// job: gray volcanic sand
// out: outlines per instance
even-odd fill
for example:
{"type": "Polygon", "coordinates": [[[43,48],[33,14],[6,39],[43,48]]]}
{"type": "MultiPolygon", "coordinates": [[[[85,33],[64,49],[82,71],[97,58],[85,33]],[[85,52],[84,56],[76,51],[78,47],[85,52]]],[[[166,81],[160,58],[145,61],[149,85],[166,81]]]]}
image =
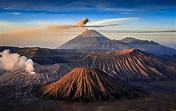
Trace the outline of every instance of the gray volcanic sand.
{"type": "Polygon", "coordinates": [[[45,100],[40,99],[35,101],[30,104],[25,106],[15,105],[8,105],[8,106],[0,100],[0,111],[175,111],[176,109],[176,81],[163,81],[161,82],[141,83],[134,83],[136,84],[143,87],[151,92],[151,93],[148,97],[144,97],[132,99],[124,99],[122,98],[118,100],[106,101],[102,102],[102,101],[87,103],[76,102],[74,103],[61,101],[45,100]]]}

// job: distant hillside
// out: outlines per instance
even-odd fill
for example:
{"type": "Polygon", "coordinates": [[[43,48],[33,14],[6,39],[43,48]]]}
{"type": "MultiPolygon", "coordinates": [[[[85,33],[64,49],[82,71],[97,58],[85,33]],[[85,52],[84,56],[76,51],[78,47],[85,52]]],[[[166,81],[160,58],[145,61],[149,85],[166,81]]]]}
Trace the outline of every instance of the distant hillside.
{"type": "Polygon", "coordinates": [[[121,40],[119,40],[120,42],[125,43],[126,43],[126,45],[130,48],[134,48],[139,49],[143,51],[156,54],[163,55],[176,55],[176,49],[175,49],[165,46],[153,41],[143,40],[136,39],[131,37],[126,37],[128,38],[125,38],[121,40]]]}
{"type": "Polygon", "coordinates": [[[134,48],[139,49],[143,51],[155,54],[162,55],[172,55],[170,56],[176,55],[176,49],[175,49],[165,46],[162,45],[153,41],[143,40],[136,39],[131,37],[127,37],[121,40],[112,40],[104,42],[99,42],[101,43],[94,44],[89,47],[83,49],[92,50],[118,50],[129,49],[134,48]]]}

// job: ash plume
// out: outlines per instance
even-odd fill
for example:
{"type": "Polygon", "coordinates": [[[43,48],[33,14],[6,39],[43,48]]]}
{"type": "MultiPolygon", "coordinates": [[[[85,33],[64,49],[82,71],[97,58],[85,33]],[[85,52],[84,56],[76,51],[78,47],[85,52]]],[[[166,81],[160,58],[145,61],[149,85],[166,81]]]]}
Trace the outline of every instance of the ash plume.
{"type": "Polygon", "coordinates": [[[88,18],[84,18],[82,19],[75,25],[78,26],[83,32],[87,30],[87,28],[84,28],[84,24],[85,26],[88,21],[89,21],[88,18]]]}
{"type": "Polygon", "coordinates": [[[9,49],[7,49],[1,52],[0,53],[0,68],[1,70],[14,71],[20,69],[21,69],[27,73],[31,74],[35,74],[33,65],[33,61],[30,59],[28,59],[24,56],[20,56],[19,54],[15,53],[11,53],[9,49]]]}

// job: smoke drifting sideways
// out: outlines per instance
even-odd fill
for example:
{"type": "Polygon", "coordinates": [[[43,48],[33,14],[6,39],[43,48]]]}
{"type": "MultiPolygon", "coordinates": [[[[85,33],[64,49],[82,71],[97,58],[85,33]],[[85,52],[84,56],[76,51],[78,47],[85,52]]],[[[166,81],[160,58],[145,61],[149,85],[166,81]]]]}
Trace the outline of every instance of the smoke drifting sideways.
{"type": "Polygon", "coordinates": [[[84,18],[82,19],[75,25],[78,26],[83,32],[87,30],[87,28],[84,28],[84,24],[85,26],[87,22],[89,22],[88,18],[84,18]]]}
{"type": "Polygon", "coordinates": [[[33,65],[33,61],[30,59],[28,59],[24,56],[20,56],[19,54],[15,53],[11,53],[9,49],[7,49],[1,52],[0,53],[0,70],[13,71],[20,69],[21,69],[27,73],[30,74],[35,74],[33,65]]]}

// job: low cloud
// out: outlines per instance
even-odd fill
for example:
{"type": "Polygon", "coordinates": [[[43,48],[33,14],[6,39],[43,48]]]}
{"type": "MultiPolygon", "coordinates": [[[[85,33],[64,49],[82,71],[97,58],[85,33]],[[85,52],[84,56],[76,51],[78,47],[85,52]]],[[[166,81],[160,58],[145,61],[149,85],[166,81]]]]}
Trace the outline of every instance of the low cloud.
{"type": "Polygon", "coordinates": [[[67,40],[75,35],[76,36],[79,31],[77,28],[76,24],[75,27],[76,28],[70,28],[73,26],[68,26],[52,25],[48,25],[50,26],[46,26],[35,28],[18,28],[5,31],[1,31],[0,34],[0,44],[3,45],[24,46],[22,47],[34,46],[54,48],[56,47],[64,41],[67,40]]]}
{"type": "Polygon", "coordinates": [[[15,29],[6,31],[0,33],[1,36],[8,35],[26,35],[35,33],[39,33],[42,32],[42,29],[38,28],[19,28],[15,29]]]}
{"type": "Polygon", "coordinates": [[[37,28],[19,28],[6,31],[4,31],[0,33],[1,37],[8,36],[18,36],[25,35],[23,36],[27,35],[25,36],[29,35],[33,35],[45,33],[49,32],[53,32],[62,33],[64,29],[64,31],[69,31],[69,29],[75,28],[78,26],[68,25],[50,25],[46,26],[37,28]]]}
{"type": "Polygon", "coordinates": [[[72,28],[76,28],[76,26],[72,25],[48,25],[50,26],[46,26],[45,29],[52,31],[57,31],[68,30],[72,28]]]}

